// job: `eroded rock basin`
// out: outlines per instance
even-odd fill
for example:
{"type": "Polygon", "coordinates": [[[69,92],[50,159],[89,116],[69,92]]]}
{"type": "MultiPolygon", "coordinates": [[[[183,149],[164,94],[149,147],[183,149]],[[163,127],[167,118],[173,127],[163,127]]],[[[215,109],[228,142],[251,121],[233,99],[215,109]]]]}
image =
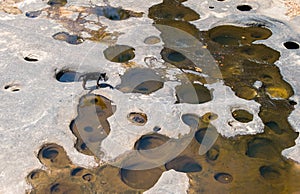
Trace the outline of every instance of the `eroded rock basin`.
{"type": "MultiPolygon", "coordinates": [[[[299,177],[300,179],[299,157],[282,155],[285,150],[294,147],[297,151],[298,125],[296,120],[289,120],[298,110],[299,86],[294,79],[299,72],[299,37],[297,29],[288,37],[289,32],[278,33],[278,22],[275,17],[256,16],[265,3],[232,5],[236,10],[220,11],[220,7],[228,2],[219,1],[207,6],[211,11],[209,15],[204,14],[206,3],[192,9],[193,0],[184,1],[164,0],[130,8],[130,3],[120,3],[127,8],[116,6],[115,1],[97,5],[75,5],[73,1],[47,1],[43,8],[29,10],[23,4],[24,14],[15,17],[32,21],[49,20],[60,25],[42,36],[52,44],[49,48],[66,48],[66,52],[53,52],[50,58],[41,51],[34,53],[23,52],[21,59],[32,70],[38,64],[43,72],[50,70],[45,79],[52,80],[32,92],[39,91],[44,87],[49,87],[48,96],[58,88],[66,94],[64,103],[71,105],[55,118],[36,124],[40,129],[39,136],[35,136],[35,124],[26,125],[25,130],[35,142],[25,150],[34,163],[23,168],[19,164],[14,171],[5,169],[3,174],[28,174],[19,181],[29,183],[22,192],[35,193],[160,193],[166,188],[171,193],[296,193],[300,191],[299,177]],[[171,171],[182,177],[187,177],[189,181],[173,186],[159,184],[167,179],[163,175],[171,171]],[[58,63],[53,61],[55,68],[43,70],[49,63],[49,59],[60,58],[58,63]],[[95,161],[93,165],[77,161],[86,156],[95,161]],[[290,78],[284,65],[295,68],[290,78]],[[145,34],[138,33],[139,25],[148,30],[145,34]],[[231,18],[236,12],[242,17],[240,21],[231,18]],[[281,48],[272,44],[280,40],[281,48]],[[66,54],[73,49],[78,55],[66,54]],[[137,24],[137,30],[129,26],[133,23],[137,24]],[[47,135],[43,137],[43,130],[48,130],[47,135]],[[64,138],[54,138],[61,133],[64,138]],[[67,113],[72,107],[74,114],[67,113]],[[37,158],[32,158],[34,152],[37,158]],[[224,15],[213,18],[218,14],[224,15]],[[203,28],[206,23],[209,27],[203,28]],[[76,59],[70,60],[74,55],[76,59]]],[[[8,73],[3,84],[3,94],[11,95],[14,100],[21,99],[23,93],[29,91],[24,81],[8,73]]],[[[12,132],[4,133],[2,129],[8,128],[2,118],[1,133],[4,139],[15,138],[12,132]]],[[[3,10],[7,13],[19,14],[14,6],[8,5],[3,10]]],[[[9,193],[15,188],[8,189],[3,181],[0,192],[9,193]]],[[[5,71],[10,71],[7,60],[0,65],[5,71]]],[[[55,97],[46,105],[62,102],[55,97]]],[[[6,159],[2,161],[3,166],[13,166],[6,159]]],[[[3,31],[13,34],[6,23],[3,31]]],[[[8,49],[0,50],[4,57],[8,49]]],[[[3,156],[10,152],[3,149],[3,156]]],[[[23,123],[15,123],[15,129],[23,123]]],[[[11,46],[10,50],[15,50],[17,46],[11,46]]],[[[176,181],[169,178],[167,182],[176,181]]],[[[47,112],[42,115],[54,114],[47,112]]],[[[18,150],[19,145],[12,149],[18,150]]]]}

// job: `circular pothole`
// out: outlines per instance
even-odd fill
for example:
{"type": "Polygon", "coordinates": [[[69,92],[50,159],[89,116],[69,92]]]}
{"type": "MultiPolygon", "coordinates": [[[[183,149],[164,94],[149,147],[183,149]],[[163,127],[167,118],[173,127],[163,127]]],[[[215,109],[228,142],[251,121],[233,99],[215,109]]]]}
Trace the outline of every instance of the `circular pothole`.
{"type": "Polygon", "coordinates": [[[84,175],[83,174],[82,179],[88,182],[92,182],[95,178],[92,174],[88,173],[84,175]]]}
{"type": "Polygon", "coordinates": [[[46,148],[48,149],[43,150],[42,155],[43,158],[50,159],[55,159],[59,153],[55,148],[49,147],[51,148],[46,148]]]}
{"type": "Polygon", "coordinates": [[[146,124],[147,120],[147,115],[143,113],[133,112],[132,112],[127,115],[127,119],[132,123],[136,125],[142,126],[146,124]]]}
{"type": "Polygon", "coordinates": [[[205,103],[211,101],[213,97],[212,96],[211,91],[204,86],[205,85],[197,84],[193,84],[189,85],[186,84],[178,86],[175,87],[176,91],[177,103],[199,104],[205,103]]]}
{"type": "Polygon", "coordinates": [[[172,52],[170,52],[167,56],[168,59],[173,62],[181,62],[185,60],[186,58],[185,56],[178,52],[174,51],[172,52]]]}
{"type": "Polygon", "coordinates": [[[219,148],[217,147],[213,147],[207,151],[206,156],[207,160],[212,161],[216,161],[218,159],[220,152],[219,148]]]}
{"type": "Polygon", "coordinates": [[[84,169],[82,167],[78,167],[74,169],[73,169],[70,174],[72,175],[70,176],[76,176],[80,174],[84,169]]]}
{"type": "Polygon", "coordinates": [[[123,63],[127,62],[135,57],[134,48],[126,45],[114,45],[116,46],[111,46],[104,50],[103,52],[106,59],[112,62],[123,63]]]}
{"type": "Polygon", "coordinates": [[[252,7],[249,5],[238,5],[237,8],[238,10],[243,11],[248,11],[252,10],[252,7]]]}
{"type": "Polygon", "coordinates": [[[272,121],[270,121],[264,124],[275,133],[279,135],[280,135],[284,132],[279,126],[276,122],[272,121]]]}
{"type": "Polygon", "coordinates": [[[153,129],[154,132],[159,132],[161,129],[161,127],[157,126],[156,125],[153,129]]]}
{"type": "Polygon", "coordinates": [[[35,18],[39,16],[42,12],[43,11],[39,10],[37,11],[30,11],[25,13],[25,16],[31,18],[35,18]]]}
{"type": "Polygon", "coordinates": [[[4,89],[11,92],[16,92],[20,91],[20,85],[18,84],[8,84],[4,86],[4,89]]]}
{"type": "Polygon", "coordinates": [[[147,95],[157,91],[158,90],[162,88],[163,88],[164,84],[163,79],[154,71],[150,69],[142,68],[132,68],[134,69],[127,70],[121,77],[121,84],[117,85],[116,88],[117,89],[125,93],[139,93],[147,95]]]}
{"type": "Polygon", "coordinates": [[[124,183],[132,188],[141,189],[148,189],[154,186],[154,185],[158,180],[160,177],[162,173],[162,171],[160,168],[156,168],[144,170],[133,170],[122,168],[120,171],[120,173],[121,179],[124,183]]]}
{"type": "Polygon", "coordinates": [[[168,137],[160,134],[154,133],[152,134],[144,135],[135,143],[134,148],[137,150],[147,150],[154,149],[161,146],[166,143],[169,139],[168,137]]]}
{"type": "Polygon", "coordinates": [[[24,56],[24,60],[30,62],[37,62],[38,60],[38,58],[36,56],[30,55],[25,57],[24,56]]]}
{"type": "Polygon", "coordinates": [[[291,41],[289,41],[282,44],[286,47],[284,48],[291,49],[299,49],[299,44],[295,42],[291,41]]]}
{"type": "Polygon", "coordinates": [[[277,180],[278,180],[281,175],[279,171],[277,171],[274,167],[270,166],[261,166],[259,169],[260,175],[266,180],[272,181],[277,180]]]}
{"type": "Polygon", "coordinates": [[[67,4],[67,0],[49,0],[47,3],[48,5],[53,6],[65,6],[63,5],[67,4]]]}
{"type": "Polygon", "coordinates": [[[58,72],[55,77],[59,82],[73,82],[78,81],[79,77],[78,73],[74,71],[68,70],[62,70],[58,72]]]}
{"type": "Polygon", "coordinates": [[[247,147],[246,154],[247,156],[253,158],[272,159],[276,157],[278,153],[278,152],[274,146],[274,144],[272,141],[272,140],[265,138],[254,138],[247,143],[247,147]]]}
{"type": "Polygon", "coordinates": [[[216,120],[218,117],[218,115],[214,113],[210,112],[209,112],[205,114],[201,117],[201,120],[206,123],[210,123],[210,121],[216,120]]]}
{"type": "Polygon", "coordinates": [[[181,156],[172,160],[165,164],[165,166],[167,170],[174,169],[175,171],[187,173],[195,172],[199,172],[202,171],[202,168],[200,164],[199,164],[193,159],[189,157],[185,156],[181,156]]]}
{"type": "Polygon", "coordinates": [[[160,42],[161,41],[159,37],[155,36],[150,36],[146,38],[145,37],[144,43],[150,45],[156,44],[160,42]]]}
{"type": "Polygon", "coordinates": [[[232,175],[231,175],[227,173],[218,173],[214,175],[214,179],[221,183],[226,184],[230,183],[234,180],[233,179],[232,175]]]}
{"type": "Polygon", "coordinates": [[[253,115],[247,111],[245,110],[237,109],[239,110],[234,110],[232,113],[232,115],[234,118],[236,120],[243,123],[247,123],[252,121],[253,119],[253,115]]]}

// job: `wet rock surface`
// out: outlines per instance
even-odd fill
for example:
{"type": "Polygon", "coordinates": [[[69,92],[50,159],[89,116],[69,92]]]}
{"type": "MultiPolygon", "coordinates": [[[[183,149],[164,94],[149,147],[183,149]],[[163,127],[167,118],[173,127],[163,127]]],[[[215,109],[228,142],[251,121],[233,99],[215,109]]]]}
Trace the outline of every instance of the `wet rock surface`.
{"type": "Polygon", "coordinates": [[[92,4],[72,1],[50,0],[46,2],[12,1],[0,2],[1,27],[0,50],[2,74],[2,113],[0,117],[0,136],[6,144],[1,145],[1,176],[0,193],[55,193],[163,193],[167,192],[210,193],[255,193],[293,193],[299,191],[299,154],[299,113],[299,31],[297,18],[299,5],[294,1],[236,2],[222,1],[206,2],[169,0],[148,2],[115,1],[92,4]]]}

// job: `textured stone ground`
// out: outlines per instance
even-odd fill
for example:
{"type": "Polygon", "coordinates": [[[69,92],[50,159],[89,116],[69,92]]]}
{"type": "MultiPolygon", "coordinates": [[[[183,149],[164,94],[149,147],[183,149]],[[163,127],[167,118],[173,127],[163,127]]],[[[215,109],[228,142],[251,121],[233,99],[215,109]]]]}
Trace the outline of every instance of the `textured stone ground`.
{"type": "MultiPolygon", "coordinates": [[[[94,158],[80,153],[73,147],[76,139],[69,128],[70,122],[76,117],[79,98],[88,92],[82,89],[82,82],[64,83],[58,82],[55,78],[55,74],[62,69],[73,69],[79,72],[95,72],[102,71],[107,73],[111,85],[117,85],[121,83],[119,74],[123,74],[129,67],[150,67],[159,68],[161,64],[160,52],[163,47],[161,42],[152,47],[146,47],[143,40],[150,36],[159,36],[160,32],[150,24],[154,22],[147,17],[149,7],[161,2],[157,0],[149,1],[132,0],[124,1],[119,0],[109,1],[110,5],[133,11],[134,13],[144,12],[143,17],[130,17],[129,19],[116,22],[101,16],[98,23],[98,18],[92,15],[87,16],[87,20],[94,21],[94,25],[87,22],[85,28],[72,22],[78,17],[78,13],[82,8],[92,6],[88,1],[69,1],[67,8],[63,8],[56,12],[48,8],[47,2],[35,0],[24,0],[10,1],[2,0],[0,4],[0,84],[1,88],[0,125],[0,193],[23,193],[32,187],[26,182],[25,178],[32,169],[43,168],[36,157],[38,150],[44,143],[53,142],[63,146],[73,163],[87,168],[98,165],[94,158]],[[134,46],[136,56],[128,66],[107,61],[102,52],[112,43],[134,46]],[[61,31],[80,32],[84,36],[92,38],[79,45],[73,45],[51,38],[54,34],[61,31]],[[45,9],[45,13],[37,18],[29,18],[25,16],[25,12],[45,9]],[[159,62],[145,63],[144,59],[148,56],[156,56],[159,62]],[[102,32],[100,37],[93,37],[94,31],[102,32]],[[62,20],[57,14],[67,17],[62,20]],[[36,61],[23,60],[27,57],[36,61]]],[[[135,141],[142,135],[149,132],[158,125],[163,129],[162,134],[175,138],[188,133],[189,127],[182,122],[178,124],[178,120],[182,114],[191,113],[202,115],[211,110],[221,116],[212,123],[217,127],[219,133],[225,136],[232,136],[238,134],[251,134],[263,131],[262,122],[257,115],[260,105],[254,101],[246,101],[235,96],[231,90],[220,83],[213,84],[207,87],[214,90],[214,100],[202,105],[193,106],[189,105],[172,106],[175,99],[173,95],[176,84],[169,80],[163,89],[147,97],[125,93],[107,88],[93,92],[105,96],[114,102],[117,108],[114,117],[109,118],[111,133],[102,143],[103,159],[108,161],[131,149],[135,141]],[[138,132],[139,127],[133,127],[122,114],[129,109],[135,111],[142,110],[148,113],[147,128],[138,132]],[[241,107],[251,112],[254,116],[254,121],[247,124],[233,123],[233,127],[226,124],[232,119],[230,112],[232,107],[241,107]],[[226,99],[221,98],[226,92],[226,99]],[[160,119],[163,114],[167,119],[160,119]],[[127,128],[132,129],[128,134],[127,128]]],[[[219,25],[228,24],[243,26],[249,23],[264,22],[273,34],[269,39],[258,41],[280,52],[281,57],[275,64],[279,67],[284,80],[291,85],[295,93],[292,98],[297,104],[289,119],[290,123],[296,131],[300,132],[300,124],[299,120],[300,112],[300,50],[287,50],[282,44],[287,41],[300,41],[300,30],[299,1],[286,0],[246,1],[239,0],[233,1],[205,1],[189,0],[183,4],[200,14],[200,19],[192,22],[199,30],[207,30],[219,25]],[[242,12],[236,9],[236,5],[247,4],[252,6],[251,12],[242,12]]],[[[189,180],[186,174],[177,172],[172,170],[164,173],[156,185],[145,193],[183,193],[188,189],[189,180]]],[[[283,151],[283,155],[300,163],[300,138],[298,137],[296,145],[283,151]]],[[[171,69],[167,72],[172,81],[172,75],[178,74],[177,70],[171,69]]],[[[91,1],[98,5],[106,5],[101,1],[91,1]]]]}

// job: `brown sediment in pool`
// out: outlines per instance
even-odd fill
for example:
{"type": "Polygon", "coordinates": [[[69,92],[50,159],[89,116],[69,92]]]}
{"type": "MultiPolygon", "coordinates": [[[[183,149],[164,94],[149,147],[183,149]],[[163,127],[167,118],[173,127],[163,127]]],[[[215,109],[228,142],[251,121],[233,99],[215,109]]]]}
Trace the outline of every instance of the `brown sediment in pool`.
{"type": "MultiPolygon", "coordinates": [[[[254,100],[261,104],[260,117],[265,124],[264,133],[255,135],[238,136],[233,138],[227,138],[220,136],[216,139],[208,140],[202,143],[202,139],[207,139],[211,136],[216,137],[214,132],[207,133],[211,128],[206,120],[200,121],[193,141],[181,155],[185,157],[193,158],[202,168],[202,172],[189,172],[190,181],[190,188],[189,193],[255,193],[290,193],[299,191],[300,187],[297,181],[300,177],[300,173],[293,161],[288,160],[281,155],[282,150],[294,145],[298,134],[292,128],[287,119],[294,107],[287,101],[294,93],[292,87],[282,78],[279,68],[273,64],[280,58],[280,53],[262,44],[253,44],[254,41],[267,39],[273,34],[269,29],[261,27],[240,27],[228,25],[216,27],[208,31],[200,31],[187,21],[178,21],[169,18],[168,14],[175,15],[176,10],[165,8],[164,19],[158,12],[158,5],[149,8],[149,17],[154,20],[154,25],[158,23],[157,29],[162,32],[161,37],[163,42],[168,46],[168,31],[158,25],[166,25],[182,30],[202,42],[215,59],[221,72],[225,85],[230,86],[237,96],[249,100],[254,100]],[[208,145],[213,146],[203,155],[199,155],[199,147],[208,145]],[[261,83],[260,87],[254,86],[257,82],[261,83]]],[[[194,64],[188,63],[189,59],[181,53],[164,48],[161,54],[166,61],[179,68],[193,70],[194,64]]],[[[252,114],[243,110],[234,110],[231,115],[239,122],[250,122],[253,118],[252,114]]],[[[185,74],[193,81],[197,81],[197,74],[185,74]]],[[[181,4],[178,2],[165,0],[162,4],[174,3],[181,4]]],[[[203,73],[214,76],[204,69],[203,73]]],[[[203,77],[199,76],[199,80],[203,84],[203,77]]],[[[201,118],[207,120],[206,116],[201,118]]]]}
{"type": "MultiPolygon", "coordinates": [[[[64,149],[60,146],[53,143],[43,145],[38,154],[39,161],[47,168],[43,169],[38,169],[34,170],[27,175],[27,180],[34,188],[30,191],[26,192],[32,194],[42,193],[46,194],[63,193],[72,193],[76,194],[89,193],[91,194],[96,192],[99,193],[141,193],[144,189],[133,189],[123,182],[120,177],[120,169],[109,165],[105,165],[89,169],[75,165],[71,162],[64,149]]],[[[127,174],[129,178],[132,176],[127,174]]]]}
{"type": "MultiPolygon", "coordinates": [[[[179,172],[187,173],[190,180],[189,193],[288,193],[299,192],[300,188],[298,181],[300,177],[300,169],[298,164],[281,156],[282,150],[293,146],[298,135],[292,128],[287,119],[294,108],[294,103],[289,100],[293,93],[293,89],[282,77],[278,67],[273,64],[280,58],[280,53],[262,44],[252,44],[256,40],[264,40],[272,35],[271,31],[262,27],[240,27],[227,25],[216,27],[208,31],[199,31],[194,25],[189,22],[200,18],[192,10],[183,6],[180,1],[170,0],[165,0],[160,4],[149,8],[149,17],[153,19],[155,24],[166,25],[183,30],[202,42],[212,55],[219,67],[225,84],[231,88],[238,97],[248,100],[254,100],[261,104],[259,115],[265,125],[264,132],[260,134],[239,136],[228,138],[218,135],[217,129],[209,122],[219,118],[212,111],[202,115],[182,115],[182,121],[191,127],[190,133],[177,139],[173,139],[158,133],[152,133],[143,135],[135,142],[133,150],[123,157],[119,168],[107,164],[91,169],[79,167],[71,163],[62,147],[55,144],[47,144],[42,147],[38,155],[40,162],[46,166],[47,170],[38,169],[31,172],[27,178],[33,187],[32,193],[51,193],[68,191],[79,192],[84,188],[86,193],[105,192],[109,193],[124,192],[140,193],[152,187],[158,180],[163,172],[172,169],[179,172]],[[191,140],[183,151],[171,158],[167,158],[170,150],[175,150],[173,145],[185,145],[186,140],[191,140]],[[258,87],[254,84],[258,82],[262,84],[258,87]],[[161,162],[165,162],[160,165],[154,165],[161,162]],[[176,7],[181,8],[176,11],[176,7]]],[[[111,101],[102,96],[88,95],[81,98],[78,108],[78,115],[69,127],[77,138],[75,146],[80,152],[100,158],[101,153],[97,153],[103,140],[110,132],[109,124],[106,119],[113,114],[114,109],[111,101]]],[[[151,69],[135,68],[127,70],[121,78],[121,84],[115,88],[126,93],[136,93],[149,94],[158,90],[163,87],[163,80],[151,69]]],[[[178,68],[198,72],[197,65],[187,62],[192,61],[181,53],[167,47],[160,53],[164,59],[178,68]]],[[[232,110],[232,116],[239,122],[245,123],[253,121],[253,115],[245,110],[232,110]]],[[[127,117],[133,121],[145,123],[147,119],[144,114],[135,112],[127,117]]],[[[202,95],[204,91],[203,102],[209,102],[212,97],[208,89],[198,83],[202,95]]],[[[191,75],[183,71],[192,81],[205,82],[204,78],[200,75],[195,74],[191,75]]],[[[157,26],[162,33],[161,40],[168,46],[168,32],[157,26]]],[[[203,73],[213,77],[210,73],[203,69],[203,73]]]]}
{"type": "Polygon", "coordinates": [[[102,96],[98,95],[89,94],[81,97],[77,111],[78,111],[78,116],[71,122],[70,127],[71,131],[77,138],[75,146],[78,151],[85,154],[99,156],[100,153],[94,153],[91,151],[97,151],[100,147],[102,141],[109,135],[110,131],[110,127],[107,118],[111,116],[114,112],[116,108],[109,99],[102,96]]]}

